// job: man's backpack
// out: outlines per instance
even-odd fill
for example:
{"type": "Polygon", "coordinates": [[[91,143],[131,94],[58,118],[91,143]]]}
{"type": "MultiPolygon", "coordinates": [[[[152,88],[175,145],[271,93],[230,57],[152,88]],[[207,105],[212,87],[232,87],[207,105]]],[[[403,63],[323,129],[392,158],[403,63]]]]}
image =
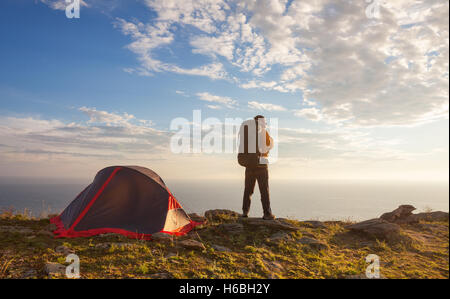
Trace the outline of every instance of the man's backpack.
{"type": "Polygon", "coordinates": [[[260,154],[258,146],[258,122],[254,120],[248,120],[243,122],[240,128],[239,135],[239,143],[238,162],[240,166],[253,168],[260,165],[260,154]],[[254,145],[249,148],[249,140],[254,145]],[[251,130],[250,133],[252,134],[249,134],[249,129],[251,130]]]}

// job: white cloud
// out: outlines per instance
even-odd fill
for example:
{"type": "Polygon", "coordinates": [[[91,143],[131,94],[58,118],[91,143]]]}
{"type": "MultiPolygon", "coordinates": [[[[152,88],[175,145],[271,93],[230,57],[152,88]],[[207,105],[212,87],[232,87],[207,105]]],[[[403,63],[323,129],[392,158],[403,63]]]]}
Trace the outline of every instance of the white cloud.
{"type": "Polygon", "coordinates": [[[164,150],[170,134],[166,132],[154,129],[150,120],[137,119],[128,113],[119,114],[102,111],[92,108],[80,107],[79,111],[87,114],[89,118],[88,122],[66,123],[59,120],[47,120],[30,117],[22,118],[0,116],[0,138],[3,142],[0,151],[0,160],[17,161],[15,162],[25,161],[29,162],[47,160],[69,161],[71,162],[90,157],[106,160],[111,159],[121,159],[125,161],[144,160],[154,157],[159,157],[164,150]]]}
{"type": "MultiPolygon", "coordinates": [[[[51,8],[55,10],[65,10],[68,5],[65,0],[41,0],[39,1],[47,5],[51,8]]],[[[81,0],[80,1],[80,6],[85,7],[89,7],[89,6],[85,1],[81,0]]]]}
{"type": "MultiPolygon", "coordinates": [[[[214,80],[225,79],[236,83],[243,88],[257,88],[288,93],[302,93],[305,99],[303,104],[318,103],[323,121],[350,126],[408,126],[420,124],[448,117],[449,67],[448,61],[449,33],[449,2],[440,0],[394,1],[381,1],[380,18],[369,19],[365,13],[368,3],[364,1],[344,1],[320,0],[310,1],[264,0],[246,0],[242,1],[208,0],[165,1],[145,0],[144,4],[157,16],[151,22],[127,21],[117,17],[115,24],[132,42],[126,47],[138,56],[139,65],[135,67],[125,67],[124,71],[150,77],[158,72],[171,72],[183,75],[205,76],[214,80]],[[180,33],[188,37],[184,50],[191,50],[194,54],[205,55],[211,60],[207,63],[187,68],[173,63],[157,54],[161,48],[171,49],[180,33]],[[233,69],[233,76],[228,75],[233,69]]],[[[54,9],[62,9],[65,4],[62,0],[40,0],[54,9]]]]}
{"type": "Polygon", "coordinates": [[[323,116],[319,109],[315,108],[303,108],[305,109],[294,110],[294,115],[298,116],[299,117],[303,117],[310,120],[314,121],[318,121],[322,119],[323,117],[323,116]]]}
{"type": "Polygon", "coordinates": [[[144,0],[145,4],[150,8],[155,11],[158,15],[157,19],[162,22],[179,23],[185,25],[190,25],[196,27],[196,28],[208,33],[214,33],[217,29],[217,23],[223,21],[226,15],[225,10],[229,8],[225,1],[219,0],[183,0],[185,1],[169,0],[162,1],[156,0],[144,0]]]}
{"type": "Polygon", "coordinates": [[[229,108],[233,108],[237,105],[237,101],[228,97],[213,95],[207,92],[196,93],[200,100],[209,102],[216,103],[223,105],[229,108]]]}
{"type": "Polygon", "coordinates": [[[170,44],[174,40],[174,35],[170,30],[170,23],[166,22],[158,22],[153,25],[139,22],[128,22],[121,18],[117,18],[115,24],[125,35],[129,35],[134,41],[126,47],[137,55],[142,67],[134,68],[126,68],[126,72],[130,73],[137,72],[139,75],[150,76],[155,72],[171,72],[188,75],[205,76],[214,79],[225,79],[227,75],[222,64],[217,62],[189,69],[183,68],[173,64],[163,62],[156,58],[153,51],[157,49],[170,44]]]}
{"type": "Polygon", "coordinates": [[[135,118],[134,116],[129,114],[125,113],[121,115],[115,113],[111,113],[106,111],[100,111],[95,108],[82,107],[78,109],[83,112],[89,116],[90,118],[88,122],[91,123],[104,123],[107,125],[125,125],[129,124],[129,121],[135,118]]]}
{"type": "Polygon", "coordinates": [[[218,105],[207,105],[208,108],[215,110],[220,110],[222,107],[218,105]]]}
{"type": "Polygon", "coordinates": [[[248,107],[252,109],[270,111],[284,111],[287,110],[283,107],[282,106],[269,103],[262,103],[255,101],[252,101],[248,102],[248,107]]]}

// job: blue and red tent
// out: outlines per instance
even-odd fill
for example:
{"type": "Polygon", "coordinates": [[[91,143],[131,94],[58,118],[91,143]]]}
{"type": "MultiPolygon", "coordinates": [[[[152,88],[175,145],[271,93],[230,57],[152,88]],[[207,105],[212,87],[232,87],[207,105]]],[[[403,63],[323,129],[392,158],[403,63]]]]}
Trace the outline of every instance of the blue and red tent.
{"type": "Polygon", "coordinates": [[[159,232],[176,235],[183,235],[200,223],[192,221],[165,184],[161,177],[151,170],[143,167],[135,166],[116,166],[106,168],[98,172],[93,182],[80,193],[59,216],[50,219],[58,228],[54,231],[55,237],[85,237],[107,233],[117,233],[132,238],[151,240],[151,234],[159,232]]]}

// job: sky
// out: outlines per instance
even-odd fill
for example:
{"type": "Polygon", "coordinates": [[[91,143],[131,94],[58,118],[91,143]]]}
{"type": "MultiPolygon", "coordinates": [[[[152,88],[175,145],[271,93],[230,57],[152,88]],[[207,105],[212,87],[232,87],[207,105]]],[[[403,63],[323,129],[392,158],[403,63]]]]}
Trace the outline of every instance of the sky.
{"type": "MultiPolygon", "coordinates": [[[[226,118],[245,119],[261,114],[276,121],[277,161],[270,166],[271,179],[339,179],[449,181],[449,2],[445,0],[404,1],[264,0],[227,1],[223,0],[82,0],[79,18],[67,18],[65,0],[1,0],[0,6],[0,173],[2,177],[92,178],[98,170],[111,165],[140,165],[153,169],[164,178],[207,179],[241,178],[244,170],[238,165],[235,153],[174,153],[169,145],[176,131],[171,128],[171,122],[180,117],[192,122],[194,110],[200,110],[202,120],[213,117],[223,122],[226,118]]],[[[205,126],[203,136],[209,132],[205,126]]]]}

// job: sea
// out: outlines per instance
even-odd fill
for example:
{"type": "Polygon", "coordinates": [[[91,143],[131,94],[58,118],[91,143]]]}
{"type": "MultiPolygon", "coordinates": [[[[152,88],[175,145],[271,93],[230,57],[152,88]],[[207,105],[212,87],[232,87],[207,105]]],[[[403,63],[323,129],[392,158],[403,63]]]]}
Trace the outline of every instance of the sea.
{"type": "MultiPolygon", "coordinates": [[[[391,211],[402,204],[411,204],[417,208],[417,212],[434,210],[449,211],[449,186],[448,181],[440,182],[359,181],[333,180],[329,181],[321,180],[270,180],[270,195],[272,210],[276,216],[300,220],[345,220],[358,221],[378,217],[385,212],[391,211]]],[[[44,179],[0,178],[0,209],[13,210],[19,213],[25,212],[37,217],[61,212],[78,194],[84,187],[88,185],[89,181],[73,181],[44,179]]],[[[174,195],[187,212],[201,214],[210,209],[229,209],[241,212],[244,182],[240,180],[169,180],[165,182],[174,195]]],[[[252,200],[250,215],[257,217],[262,216],[262,210],[259,191],[256,185],[252,200]]]]}

